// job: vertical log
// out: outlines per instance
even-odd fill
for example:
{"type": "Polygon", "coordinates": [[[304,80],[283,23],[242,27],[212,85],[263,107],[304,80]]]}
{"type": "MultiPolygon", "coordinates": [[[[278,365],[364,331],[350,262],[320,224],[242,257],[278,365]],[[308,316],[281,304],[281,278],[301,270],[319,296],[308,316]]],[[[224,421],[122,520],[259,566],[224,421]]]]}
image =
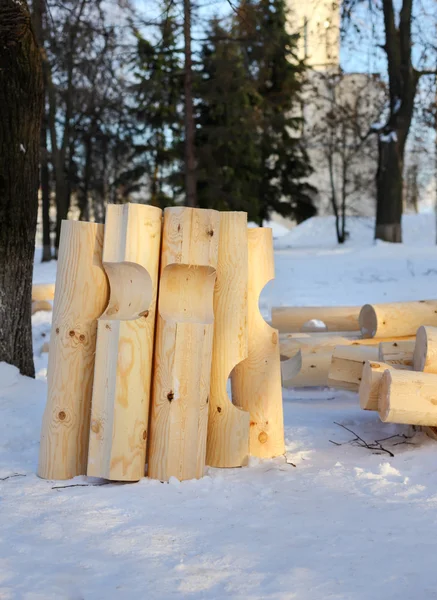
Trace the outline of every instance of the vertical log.
{"type": "Polygon", "coordinates": [[[66,479],[86,473],[96,340],[97,319],[106,306],[108,294],[108,283],[101,265],[104,226],[92,223],[64,221],[62,225],[57,271],[48,367],[48,395],[42,426],[38,476],[48,479],[66,479]]]}
{"type": "Polygon", "coordinates": [[[181,480],[203,477],[204,472],[207,425],[208,402],[214,322],[213,297],[217,263],[220,228],[220,215],[217,211],[187,208],[169,208],[165,210],[161,260],[161,274],[158,309],[151,419],[148,473],[150,477],[164,481],[173,476],[181,480]]]}
{"type": "Polygon", "coordinates": [[[271,458],[283,454],[285,450],[279,342],[279,333],[265,322],[259,310],[259,296],[265,285],[274,278],[274,263],[272,230],[267,228],[248,229],[248,357],[236,366],[231,375],[233,403],[250,414],[249,454],[262,458],[271,458]]]}
{"type": "Polygon", "coordinates": [[[103,265],[110,283],[110,300],[106,310],[99,320],[98,325],[89,450],[87,474],[112,480],[135,481],[144,476],[147,440],[157,291],[162,213],[160,209],[152,206],[128,203],[124,205],[108,205],[106,219],[103,255],[103,265]]]}
{"type": "Polygon", "coordinates": [[[248,290],[248,260],[247,215],[242,212],[226,212],[221,214],[221,227],[216,289],[214,295],[214,338],[211,374],[210,402],[208,424],[207,455],[206,461],[208,465],[216,467],[237,467],[247,463],[249,452],[249,413],[240,409],[230,402],[227,392],[227,381],[234,367],[248,356],[247,318],[248,314],[247,300],[248,290]]]}

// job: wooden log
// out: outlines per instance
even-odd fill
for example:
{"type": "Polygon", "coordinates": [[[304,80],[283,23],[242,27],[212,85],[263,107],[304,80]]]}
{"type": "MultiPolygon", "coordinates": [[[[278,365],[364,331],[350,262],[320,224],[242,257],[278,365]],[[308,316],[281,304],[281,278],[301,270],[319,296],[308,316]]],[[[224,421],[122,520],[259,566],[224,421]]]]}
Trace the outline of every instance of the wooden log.
{"type": "Polygon", "coordinates": [[[249,430],[250,414],[230,402],[227,392],[227,381],[234,367],[248,356],[248,334],[247,329],[248,307],[247,303],[248,287],[248,255],[247,214],[242,212],[224,212],[221,216],[221,227],[216,289],[214,295],[214,312],[215,316],[213,354],[211,373],[210,402],[208,425],[207,454],[207,464],[216,467],[237,467],[247,464],[249,453],[249,430]]]}
{"type": "Polygon", "coordinates": [[[285,371],[282,383],[283,387],[288,388],[319,387],[326,387],[328,384],[328,375],[331,363],[332,355],[331,351],[326,352],[319,351],[313,352],[301,353],[300,360],[301,364],[301,368],[297,375],[287,379],[285,371]]]}
{"type": "Polygon", "coordinates": [[[288,386],[285,384],[298,375],[302,368],[302,354],[300,350],[293,357],[289,358],[281,356],[281,379],[283,388],[288,386]]]}
{"type": "Polygon", "coordinates": [[[52,305],[50,302],[43,300],[39,300],[37,301],[32,301],[32,315],[36,313],[36,312],[43,311],[48,312],[52,311],[52,305]]]}
{"type": "Polygon", "coordinates": [[[367,304],[362,307],[359,318],[360,328],[363,337],[380,337],[384,338],[415,335],[418,328],[423,325],[437,326],[437,300],[423,300],[411,302],[398,302],[392,303],[371,305],[367,304]]]}
{"type": "Polygon", "coordinates": [[[358,320],[361,307],[342,306],[326,307],[272,307],[272,327],[278,329],[280,333],[289,332],[320,331],[320,329],[314,321],[322,322],[325,326],[325,330],[330,332],[355,331],[359,331],[360,328],[358,320]]]}
{"type": "Polygon", "coordinates": [[[47,479],[66,479],[86,473],[96,337],[97,320],[107,304],[108,292],[107,279],[101,263],[104,227],[94,223],[63,221],[62,226],[57,268],[56,287],[53,310],[53,317],[48,366],[48,394],[42,425],[38,475],[47,479]]]}
{"type": "Polygon", "coordinates": [[[366,360],[378,360],[378,348],[370,346],[355,347],[349,346],[338,346],[334,350],[328,376],[328,385],[332,387],[354,391],[358,391],[362,376],[364,364],[366,360]]]}
{"type": "Polygon", "coordinates": [[[259,297],[264,286],[274,278],[274,262],[272,230],[268,228],[248,229],[248,357],[236,366],[231,376],[233,404],[250,413],[249,454],[262,458],[271,458],[284,454],[285,450],[280,359],[278,331],[269,326],[263,318],[259,310],[259,297]]]}
{"type": "Polygon", "coordinates": [[[379,389],[378,410],[381,421],[386,422],[427,426],[437,426],[437,374],[400,370],[387,370],[383,373],[379,389]]]}
{"type": "Polygon", "coordinates": [[[95,368],[87,474],[112,480],[127,481],[136,481],[144,476],[148,427],[155,320],[161,233],[162,210],[149,205],[128,203],[123,205],[107,205],[103,257],[103,265],[110,283],[110,296],[108,305],[98,324],[95,368]]]}
{"type": "Polygon", "coordinates": [[[370,361],[366,360],[362,372],[362,376],[359,388],[359,395],[360,407],[364,410],[378,411],[379,388],[382,378],[383,373],[387,370],[393,369],[394,367],[383,362],[377,361],[370,361]]]}
{"type": "Polygon", "coordinates": [[[213,298],[217,264],[220,233],[220,215],[217,211],[177,207],[165,209],[161,263],[161,273],[155,354],[148,471],[150,477],[164,481],[173,476],[181,480],[203,477],[205,463],[208,405],[214,321],[213,298]]]}
{"type": "Polygon", "coordinates": [[[412,370],[413,360],[413,355],[415,344],[414,339],[409,341],[385,342],[380,343],[379,348],[379,360],[400,369],[412,370]]]}
{"type": "Polygon", "coordinates": [[[371,346],[378,347],[381,342],[398,342],[406,340],[415,340],[415,336],[410,336],[398,338],[362,338],[355,335],[322,333],[306,334],[294,334],[280,335],[280,350],[281,356],[292,357],[298,349],[304,353],[321,351],[324,352],[332,352],[336,346],[371,346]]]}
{"type": "Polygon", "coordinates": [[[47,283],[45,284],[34,284],[32,287],[32,301],[50,301],[54,299],[55,291],[55,283],[47,283]]]}
{"type": "Polygon", "coordinates": [[[437,327],[422,326],[417,330],[416,340],[413,357],[413,370],[418,371],[437,374],[437,327]]]}

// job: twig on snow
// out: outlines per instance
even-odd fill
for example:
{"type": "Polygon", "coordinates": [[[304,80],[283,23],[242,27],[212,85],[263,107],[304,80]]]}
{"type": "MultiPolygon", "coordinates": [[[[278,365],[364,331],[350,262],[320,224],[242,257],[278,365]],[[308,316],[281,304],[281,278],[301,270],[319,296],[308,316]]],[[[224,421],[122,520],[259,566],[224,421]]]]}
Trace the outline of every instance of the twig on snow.
{"type": "Polygon", "coordinates": [[[9,479],[11,478],[20,477],[24,477],[27,475],[25,474],[15,473],[8,476],[1,478],[0,477],[0,481],[4,481],[9,479]]]}
{"type": "Polygon", "coordinates": [[[375,442],[370,444],[368,443],[362,438],[358,435],[352,430],[345,426],[337,422],[333,423],[346,430],[355,436],[355,439],[349,441],[348,443],[352,443],[356,442],[360,447],[363,447],[373,451],[377,450],[378,451],[387,453],[389,456],[394,457],[394,454],[389,450],[383,447],[379,441],[375,440],[375,442]]]}
{"type": "Polygon", "coordinates": [[[107,481],[107,482],[96,483],[84,484],[74,484],[62,486],[54,486],[50,489],[63,489],[77,487],[93,487],[107,485],[114,482],[107,481]]]}

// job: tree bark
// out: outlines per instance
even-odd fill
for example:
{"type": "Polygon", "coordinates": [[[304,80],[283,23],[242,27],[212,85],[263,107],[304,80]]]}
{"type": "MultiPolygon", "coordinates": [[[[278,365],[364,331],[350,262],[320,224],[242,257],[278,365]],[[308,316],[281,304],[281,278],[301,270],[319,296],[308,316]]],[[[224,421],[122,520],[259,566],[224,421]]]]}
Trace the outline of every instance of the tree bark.
{"type": "Polygon", "coordinates": [[[41,118],[43,103],[43,83],[40,53],[32,27],[27,1],[2,0],[0,4],[0,102],[1,109],[0,124],[0,344],[0,361],[5,361],[18,367],[23,374],[34,377],[31,320],[31,303],[32,277],[38,202],[38,182],[41,118]]]}
{"type": "Polygon", "coordinates": [[[403,205],[402,192],[403,174],[403,160],[398,142],[394,140],[382,141],[380,138],[379,143],[378,165],[377,178],[377,210],[375,234],[375,238],[394,243],[402,243],[401,221],[403,205]]]}
{"type": "Polygon", "coordinates": [[[184,0],[184,53],[185,57],[184,74],[185,117],[185,181],[186,205],[190,207],[197,207],[196,175],[195,144],[195,127],[193,109],[192,68],[191,37],[191,4],[190,0],[184,0]]]}
{"type": "MultiPolygon", "coordinates": [[[[43,249],[42,262],[49,262],[52,258],[51,240],[50,209],[50,177],[48,165],[47,134],[48,120],[45,101],[46,99],[44,95],[43,106],[43,113],[41,129],[40,170],[41,183],[42,213],[43,249]]],[[[44,46],[44,32],[45,0],[34,0],[32,4],[33,8],[33,25],[43,63],[46,58],[44,46]]],[[[44,90],[46,90],[47,84],[43,67],[43,76],[44,90]]]]}
{"type": "Polygon", "coordinates": [[[386,125],[379,134],[379,151],[376,181],[377,193],[377,211],[375,233],[375,238],[390,242],[400,243],[402,239],[401,222],[403,207],[403,171],[405,146],[411,123],[414,109],[414,101],[417,89],[418,75],[412,64],[411,49],[412,45],[411,36],[412,0],[403,0],[398,27],[396,23],[393,0],[383,0],[383,7],[385,31],[385,47],[388,67],[390,102],[390,114],[386,125]]]}
{"type": "Polygon", "coordinates": [[[42,262],[49,262],[52,258],[51,235],[50,210],[50,178],[47,153],[47,129],[46,116],[44,113],[41,131],[41,161],[40,159],[41,181],[42,211],[43,248],[42,262]]]}

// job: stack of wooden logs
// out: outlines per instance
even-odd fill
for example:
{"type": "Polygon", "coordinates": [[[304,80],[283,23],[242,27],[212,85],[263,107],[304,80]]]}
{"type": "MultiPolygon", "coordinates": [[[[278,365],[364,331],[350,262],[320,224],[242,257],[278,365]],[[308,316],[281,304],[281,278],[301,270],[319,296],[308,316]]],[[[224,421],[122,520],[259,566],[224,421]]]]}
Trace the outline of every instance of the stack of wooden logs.
{"type": "Polygon", "coordinates": [[[290,387],[326,386],[358,392],[361,409],[377,411],[383,422],[398,423],[437,427],[437,300],[392,303],[359,307],[314,308],[296,309],[289,308],[272,309],[272,323],[281,332],[280,343],[284,384],[290,387]],[[313,323],[323,321],[327,329],[332,328],[338,332],[306,333],[313,323]],[[302,331],[284,334],[284,330],[298,328],[302,331]]]}
{"type": "Polygon", "coordinates": [[[247,229],[247,214],[177,207],[164,210],[146,204],[108,205],[105,226],[93,223],[65,221],[62,225],[55,290],[48,370],[48,396],[42,427],[38,475],[48,479],[67,479],[84,474],[120,481],[137,481],[145,475],[164,481],[173,476],[180,480],[203,477],[205,464],[216,467],[234,467],[246,465],[250,455],[268,459],[284,453],[284,437],[279,342],[278,332],[264,321],[258,309],[259,294],[266,283],[274,277],[272,233],[268,228],[247,229]],[[227,381],[231,377],[232,403],[227,395],[227,381]]]}

